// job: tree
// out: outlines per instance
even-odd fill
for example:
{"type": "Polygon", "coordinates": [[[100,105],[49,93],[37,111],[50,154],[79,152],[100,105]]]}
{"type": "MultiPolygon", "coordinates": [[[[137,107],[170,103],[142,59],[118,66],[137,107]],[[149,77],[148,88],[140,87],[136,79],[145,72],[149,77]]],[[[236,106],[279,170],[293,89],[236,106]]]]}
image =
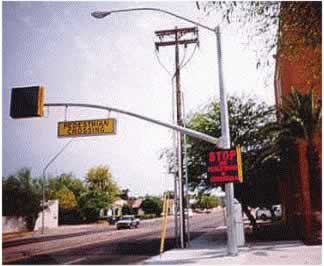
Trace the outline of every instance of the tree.
{"type": "Polygon", "coordinates": [[[59,199],[59,224],[75,224],[80,222],[80,212],[78,208],[77,202],[81,194],[87,191],[86,187],[83,185],[82,181],[74,177],[72,173],[64,173],[59,176],[50,179],[48,187],[48,199],[59,199]]]}
{"type": "Polygon", "coordinates": [[[21,168],[14,176],[10,176],[4,179],[2,183],[3,187],[3,215],[8,216],[25,217],[27,224],[28,229],[33,229],[36,220],[41,209],[41,200],[42,196],[41,192],[40,187],[36,180],[32,178],[31,174],[31,170],[27,168],[21,168]]]}
{"type": "Polygon", "coordinates": [[[321,28],[322,18],[322,1],[252,1],[212,1],[208,2],[197,2],[198,9],[202,9],[205,14],[215,16],[215,24],[220,24],[221,26],[234,25],[240,30],[236,33],[241,34],[240,38],[246,38],[250,49],[254,49],[258,57],[256,67],[265,70],[266,74],[266,81],[273,78],[272,71],[275,64],[274,59],[278,55],[287,59],[295,58],[293,60],[298,62],[299,53],[295,51],[303,47],[317,47],[318,55],[306,61],[313,74],[317,79],[321,79],[321,46],[322,32],[321,28]],[[286,34],[281,38],[283,31],[293,31],[299,33],[296,35],[286,34]],[[281,53],[284,49],[285,53],[281,53]]]}
{"type": "Polygon", "coordinates": [[[83,185],[82,181],[74,177],[72,173],[66,174],[64,173],[59,176],[54,178],[49,179],[49,197],[54,200],[57,196],[56,197],[57,192],[63,189],[66,191],[67,188],[70,192],[72,192],[76,200],[78,199],[81,194],[81,193],[86,192],[87,188],[83,185]]]}
{"type": "Polygon", "coordinates": [[[56,192],[54,198],[59,200],[59,208],[62,209],[72,209],[77,206],[77,203],[76,198],[73,192],[66,187],[63,187],[63,188],[56,192]]]}
{"type": "Polygon", "coordinates": [[[122,189],[120,194],[119,195],[120,198],[127,201],[129,197],[129,191],[130,191],[127,187],[126,189],[122,189]]]}
{"type": "Polygon", "coordinates": [[[131,208],[128,204],[124,204],[122,207],[122,215],[133,215],[135,213],[133,209],[134,208],[131,208]]]}
{"type": "MultiPolygon", "coordinates": [[[[322,119],[321,100],[315,101],[313,89],[304,95],[296,90],[292,90],[288,97],[284,98],[282,104],[279,109],[279,122],[267,125],[264,130],[265,133],[274,135],[274,141],[272,146],[261,155],[259,159],[264,161],[276,159],[280,161],[281,168],[290,172],[290,168],[296,163],[300,165],[298,175],[300,180],[295,180],[297,177],[286,174],[289,183],[296,187],[296,191],[301,197],[301,209],[303,220],[303,230],[297,229],[299,231],[303,231],[303,236],[306,240],[312,238],[312,208],[322,211],[321,191],[322,185],[321,173],[319,169],[320,164],[319,155],[313,142],[316,134],[320,134],[321,130],[322,119]],[[299,162],[295,159],[290,159],[296,157],[296,153],[298,154],[299,162]],[[306,143],[306,149],[303,147],[306,143]]],[[[285,197],[284,205],[286,222],[289,225],[294,223],[293,215],[294,209],[291,205],[289,199],[285,197]]]]}
{"type": "Polygon", "coordinates": [[[112,173],[110,171],[108,166],[98,166],[90,169],[87,174],[86,181],[87,184],[89,189],[94,191],[101,192],[108,192],[114,200],[119,193],[119,189],[116,183],[113,179],[112,177],[112,173]]]}
{"type": "MultiPolygon", "coordinates": [[[[270,107],[264,103],[258,103],[252,99],[243,99],[239,97],[230,97],[228,100],[229,120],[231,143],[231,147],[241,144],[243,155],[243,174],[245,181],[249,178],[251,170],[254,170],[254,158],[263,148],[271,143],[271,139],[267,136],[260,133],[259,129],[268,123],[274,121],[275,117],[273,107],[270,107]]],[[[190,184],[193,189],[199,186],[210,188],[210,184],[206,174],[208,152],[214,150],[215,146],[200,140],[190,138],[188,141],[187,162],[190,175],[190,184]]],[[[192,129],[217,137],[221,136],[220,113],[220,108],[219,103],[212,102],[201,111],[191,114],[188,119],[187,126],[192,129]]]]}
{"type": "Polygon", "coordinates": [[[90,169],[87,174],[86,179],[86,183],[89,191],[81,194],[78,201],[78,206],[80,210],[82,216],[85,221],[90,222],[97,220],[101,209],[108,208],[117,197],[120,193],[119,194],[119,189],[115,181],[113,180],[111,172],[107,166],[98,166],[90,169]]]}
{"type": "Polygon", "coordinates": [[[316,101],[315,100],[314,90],[310,90],[307,94],[302,94],[296,90],[293,89],[288,97],[284,98],[282,104],[279,108],[279,119],[278,123],[269,123],[263,130],[265,134],[270,134],[274,135],[274,140],[273,145],[266,150],[259,159],[265,161],[275,158],[284,162],[285,154],[289,153],[289,149],[301,139],[305,141],[307,146],[306,153],[307,151],[306,158],[308,158],[310,183],[313,191],[312,204],[321,210],[321,202],[320,198],[321,192],[321,173],[319,168],[320,164],[320,160],[318,152],[315,147],[314,141],[315,135],[321,131],[322,121],[322,108],[320,100],[316,101]]]}
{"type": "MultiPolygon", "coordinates": [[[[278,175],[273,166],[274,162],[260,166],[255,163],[260,153],[273,143],[271,137],[259,131],[265,125],[275,120],[274,108],[269,106],[264,103],[259,103],[252,99],[243,99],[239,97],[230,97],[228,100],[229,120],[231,140],[231,148],[239,144],[242,148],[244,184],[235,184],[235,196],[242,204],[242,208],[249,218],[252,224],[256,227],[256,223],[255,219],[250,213],[248,206],[253,207],[278,203],[277,178],[278,175]],[[263,195],[267,195],[273,193],[272,197],[263,197],[263,195]],[[262,191],[256,195],[256,191],[262,191]],[[272,180],[272,182],[266,181],[264,180],[272,180]]],[[[187,144],[187,164],[189,176],[189,184],[192,189],[198,188],[202,192],[209,189],[213,186],[207,178],[207,165],[208,153],[215,150],[215,146],[200,140],[188,138],[187,144]]],[[[220,108],[219,103],[212,102],[199,111],[191,114],[188,119],[187,126],[192,129],[217,137],[221,136],[220,113],[220,108]]],[[[174,164],[171,151],[165,153],[168,158],[170,163],[174,164]]]]}
{"type": "Polygon", "coordinates": [[[215,196],[207,194],[202,194],[201,198],[199,199],[197,203],[197,207],[198,207],[202,209],[209,209],[217,207],[220,203],[219,198],[218,198],[215,196]]]}
{"type": "Polygon", "coordinates": [[[161,215],[162,209],[162,202],[160,198],[155,196],[146,196],[142,204],[142,208],[146,215],[147,214],[155,214],[156,217],[158,217],[161,215]]]}
{"type": "Polygon", "coordinates": [[[198,2],[197,5],[198,9],[202,9],[204,13],[209,16],[213,15],[215,18],[215,24],[220,25],[222,28],[233,25],[240,30],[236,30],[238,35],[248,44],[249,48],[254,50],[256,52],[258,59],[256,66],[257,68],[271,66],[273,61],[274,54],[275,56],[278,39],[278,30],[280,10],[280,2],[272,1],[263,1],[265,2],[255,1],[248,2],[240,1],[211,1],[209,2],[198,2]]]}
{"type": "Polygon", "coordinates": [[[278,26],[281,21],[286,21],[284,27],[288,27],[292,26],[299,29],[299,37],[297,41],[302,41],[307,46],[314,46],[321,43],[321,17],[322,7],[321,2],[315,1],[292,1],[288,2],[268,1],[264,2],[256,1],[247,2],[227,1],[212,1],[210,2],[197,3],[198,10],[202,8],[207,15],[214,14],[219,15],[222,25],[235,24],[240,28],[245,28],[244,34],[248,34],[251,43],[257,39],[263,41],[263,45],[259,49],[266,49],[268,55],[275,55],[276,51],[275,49],[277,45],[290,45],[290,49],[294,49],[294,43],[287,43],[279,38],[278,26]],[[272,32],[272,36],[267,33],[272,32]]]}
{"type": "Polygon", "coordinates": [[[82,193],[78,201],[78,206],[80,210],[81,214],[83,220],[87,222],[93,222],[98,220],[99,218],[100,210],[106,208],[112,203],[112,199],[109,193],[105,192],[100,192],[91,190],[88,192],[82,193]]]}

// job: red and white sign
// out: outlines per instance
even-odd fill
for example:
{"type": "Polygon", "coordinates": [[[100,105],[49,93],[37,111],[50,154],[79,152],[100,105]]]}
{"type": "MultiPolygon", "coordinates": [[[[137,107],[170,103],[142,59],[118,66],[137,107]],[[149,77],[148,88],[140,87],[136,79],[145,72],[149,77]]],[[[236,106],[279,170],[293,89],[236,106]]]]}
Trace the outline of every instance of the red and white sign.
{"type": "Polygon", "coordinates": [[[211,183],[217,183],[238,182],[242,182],[242,172],[241,153],[239,145],[236,149],[226,150],[221,150],[209,153],[208,160],[208,176],[211,183]]]}

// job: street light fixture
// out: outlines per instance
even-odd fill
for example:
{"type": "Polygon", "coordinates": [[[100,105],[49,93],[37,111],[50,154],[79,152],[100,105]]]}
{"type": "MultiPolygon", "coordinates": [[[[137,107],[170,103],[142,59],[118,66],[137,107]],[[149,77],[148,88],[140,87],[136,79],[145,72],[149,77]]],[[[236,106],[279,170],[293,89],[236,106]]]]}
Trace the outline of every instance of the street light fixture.
{"type": "MultiPolygon", "coordinates": [[[[150,11],[163,13],[177,18],[195,25],[209,31],[214,33],[216,38],[217,57],[218,67],[218,75],[220,95],[221,123],[221,132],[222,146],[225,150],[230,148],[230,138],[229,123],[227,103],[226,94],[223,81],[223,73],[221,55],[221,41],[219,27],[212,28],[187,18],[163,9],[157,8],[142,8],[135,8],[123,9],[107,11],[97,11],[90,13],[94,18],[101,19],[105,17],[114,13],[132,12],[141,11],[150,11]]],[[[225,187],[227,202],[227,224],[228,246],[228,250],[229,254],[234,256],[238,254],[237,241],[237,235],[234,217],[234,188],[233,183],[226,183],[225,187]]]]}

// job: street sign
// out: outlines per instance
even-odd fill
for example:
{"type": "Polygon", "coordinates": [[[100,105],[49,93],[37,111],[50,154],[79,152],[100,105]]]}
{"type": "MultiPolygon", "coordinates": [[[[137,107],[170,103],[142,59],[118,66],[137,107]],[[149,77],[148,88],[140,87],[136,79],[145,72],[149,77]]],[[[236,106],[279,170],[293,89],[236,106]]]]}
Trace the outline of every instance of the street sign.
{"type": "Polygon", "coordinates": [[[208,160],[208,176],[211,183],[216,183],[239,182],[243,182],[242,167],[242,163],[240,145],[235,149],[221,150],[209,153],[208,160]]]}
{"type": "Polygon", "coordinates": [[[90,136],[94,136],[112,134],[116,134],[116,119],[99,119],[95,120],[88,120],[74,121],[70,121],[58,122],[58,137],[75,137],[90,136]]]}

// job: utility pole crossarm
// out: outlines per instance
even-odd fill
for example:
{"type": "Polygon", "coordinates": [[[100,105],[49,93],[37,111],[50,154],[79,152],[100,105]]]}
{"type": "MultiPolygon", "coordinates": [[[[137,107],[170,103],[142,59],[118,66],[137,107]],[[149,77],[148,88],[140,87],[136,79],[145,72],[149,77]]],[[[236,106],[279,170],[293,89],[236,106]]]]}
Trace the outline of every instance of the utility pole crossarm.
{"type": "MultiPolygon", "coordinates": [[[[167,41],[163,42],[156,42],[155,44],[156,48],[159,48],[161,46],[167,46],[176,45],[176,42],[174,41],[167,41]]],[[[198,38],[194,38],[196,39],[186,40],[179,40],[178,43],[179,45],[183,45],[195,43],[198,43],[198,38]]]]}
{"type": "Polygon", "coordinates": [[[217,145],[219,145],[221,139],[208,135],[204,133],[183,127],[172,124],[165,122],[164,122],[138,114],[124,110],[111,107],[98,105],[79,103],[45,103],[44,106],[51,107],[76,107],[91,108],[105,110],[123,114],[130,116],[156,124],[157,124],[164,127],[175,130],[191,137],[198,139],[217,145]]]}
{"type": "Polygon", "coordinates": [[[188,27],[190,28],[173,29],[165,30],[155,31],[155,33],[158,37],[163,36],[170,35],[174,35],[175,33],[179,33],[183,34],[188,33],[198,33],[198,28],[196,27],[188,27]]]}

